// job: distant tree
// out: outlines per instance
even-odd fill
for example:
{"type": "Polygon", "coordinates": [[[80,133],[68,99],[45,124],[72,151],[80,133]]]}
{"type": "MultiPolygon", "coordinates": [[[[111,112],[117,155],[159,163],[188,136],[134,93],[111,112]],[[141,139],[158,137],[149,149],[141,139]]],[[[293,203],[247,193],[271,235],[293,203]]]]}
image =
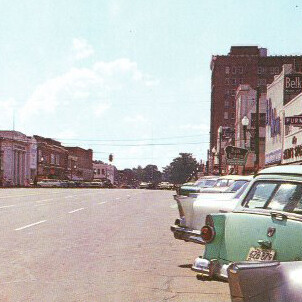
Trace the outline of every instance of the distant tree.
{"type": "Polygon", "coordinates": [[[185,182],[192,178],[196,175],[199,165],[196,159],[192,157],[192,153],[179,153],[180,156],[174,159],[173,160],[168,166],[164,167],[164,177],[172,182],[176,184],[176,183],[180,184],[185,182]]]}
{"type": "Polygon", "coordinates": [[[134,174],[135,174],[135,176],[136,180],[140,182],[143,181],[144,174],[144,170],[140,165],[136,168],[134,168],[132,169],[134,174]]]}
{"type": "Polygon", "coordinates": [[[163,174],[159,171],[157,166],[155,165],[150,164],[143,168],[140,166],[136,167],[138,168],[133,168],[132,170],[135,175],[136,180],[140,182],[142,181],[147,182],[153,182],[157,183],[161,181],[162,175],[163,174]]]}
{"type": "Polygon", "coordinates": [[[156,183],[161,181],[161,173],[162,172],[158,171],[158,167],[155,165],[149,164],[144,168],[143,179],[145,181],[150,182],[154,182],[156,183]]]}

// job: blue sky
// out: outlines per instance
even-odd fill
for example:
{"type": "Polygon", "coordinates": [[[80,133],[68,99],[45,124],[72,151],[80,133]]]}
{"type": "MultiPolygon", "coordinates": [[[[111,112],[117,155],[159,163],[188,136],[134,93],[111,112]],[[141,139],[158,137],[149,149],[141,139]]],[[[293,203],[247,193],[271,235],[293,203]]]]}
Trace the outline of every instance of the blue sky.
{"type": "Polygon", "coordinates": [[[1,7],[0,32],[1,43],[0,70],[1,79],[0,86],[0,130],[12,129],[15,115],[15,129],[29,135],[35,134],[60,140],[66,145],[94,149],[94,158],[107,162],[109,153],[114,153],[114,163],[119,169],[156,164],[160,169],[168,164],[181,152],[190,152],[199,160],[205,160],[209,141],[210,103],[210,62],[212,54],[227,54],[232,45],[254,45],[267,48],[270,55],[302,54],[302,2],[289,0],[267,1],[143,0],[59,0],[30,0],[24,1],[0,0],[1,7]]]}

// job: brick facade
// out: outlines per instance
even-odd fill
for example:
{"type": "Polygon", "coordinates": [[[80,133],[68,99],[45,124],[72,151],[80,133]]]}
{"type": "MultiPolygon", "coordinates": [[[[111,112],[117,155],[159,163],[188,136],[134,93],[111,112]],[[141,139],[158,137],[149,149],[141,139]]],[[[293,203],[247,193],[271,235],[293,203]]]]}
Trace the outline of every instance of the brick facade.
{"type": "Polygon", "coordinates": [[[267,56],[267,50],[256,46],[232,46],[229,55],[216,55],[212,56],[211,67],[212,74],[211,85],[211,115],[210,138],[210,151],[216,145],[217,133],[219,126],[234,128],[235,124],[236,105],[235,98],[237,87],[241,84],[248,84],[254,89],[259,85],[262,92],[266,92],[266,85],[272,83],[275,75],[281,72],[283,64],[293,64],[296,71],[302,71],[302,56],[267,56]]]}

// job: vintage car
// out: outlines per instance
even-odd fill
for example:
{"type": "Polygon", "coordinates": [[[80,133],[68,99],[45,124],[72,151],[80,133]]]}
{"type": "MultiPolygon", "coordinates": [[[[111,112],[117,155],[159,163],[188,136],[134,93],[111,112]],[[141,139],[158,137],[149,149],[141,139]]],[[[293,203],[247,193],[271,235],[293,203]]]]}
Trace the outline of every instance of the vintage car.
{"type": "Polygon", "coordinates": [[[206,244],[203,257],[198,257],[191,268],[202,276],[223,278],[228,279],[227,269],[231,263],[245,261],[270,261],[274,260],[284,262],[302,260],[302,242],[301,238],[302,230],[302,166],[289,165],[287,166],[278,166],[265,169],[259,172],[243,194],[239,204],[233,212],[208,215],[206,219],[206,225],[201,228],[201,238],[206,244]]]}
{"type": "Polygon", "coordinates": [[[50,188],[62,187],[66,187],[64,182],[60,180],[56,179],[44,179],[37,182],[37,187],[50,188]]]}
{"type": "Polygon", "coordinates": [[[174,198],[177,202],[179,213],[179,218],[175,220],[175,223],[170,228],[173,233],[175,238],[178,239],[203,244],[203,241],[201,237],[201,228],[205,223],[206,216],[211,213],[226,212],[232,211],[236,206],[241,195],[248,184],[252,180],[252,176],[233,175],[228,178],[223,177],[217,181],[226,180],[231,184],[226,191],[219,191],[203,192],[199,194],[191,194],[188,196],[175,195],[174,198]]]}
{"type": "Polygon", "coordinates": [[[163,190],[173,190],[174,188],[174,184],[169,182],[160,182],[157,187],[158,189],[163,190]]]}
{"type": "Polygon", "coordinates": [[[200,193],[202,189],[214,187],[217,182],[218,177],[213,177],[215,176],[211,177],[207,177],[200,179],[195,182],[184,183],[179,189],[177,192],[177,195],[189,196],[189,194],[194,193],[200,193]]]}
{"type": "Polygon", "coordinates": [[[300,302],[302,295],[302,261],[297,261],[281,262],[277,261],[255,262],[245,262],[232,263],[228,269],[228,278],[231,296],[233,302],[300,302]]]}

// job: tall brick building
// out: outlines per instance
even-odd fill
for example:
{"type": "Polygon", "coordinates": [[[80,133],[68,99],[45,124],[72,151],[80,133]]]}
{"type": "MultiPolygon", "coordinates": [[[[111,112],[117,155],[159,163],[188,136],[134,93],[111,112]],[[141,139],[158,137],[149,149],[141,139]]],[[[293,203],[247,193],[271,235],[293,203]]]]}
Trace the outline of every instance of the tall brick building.
{"type": "Polygon", "coordinates": [[[234,129],[235,121],[236,106],[235,97],[237,88],[241,84],[248,84],[255,89],[258,85],[262,92],[266,92],[266,85],[272,83],[275,75],[279,74],[282,70],[282,64],[293,64],[295,71],[302,71],[302,56],[267,56],[267,49],[254,46],[232,46],[229,55],[213,55],[211,62],[212,79],[211,80],[211,115],[210,138],[210,151],[216,145],[217,139],[217,134],[219,126],[229,127],[234,129]]]}

